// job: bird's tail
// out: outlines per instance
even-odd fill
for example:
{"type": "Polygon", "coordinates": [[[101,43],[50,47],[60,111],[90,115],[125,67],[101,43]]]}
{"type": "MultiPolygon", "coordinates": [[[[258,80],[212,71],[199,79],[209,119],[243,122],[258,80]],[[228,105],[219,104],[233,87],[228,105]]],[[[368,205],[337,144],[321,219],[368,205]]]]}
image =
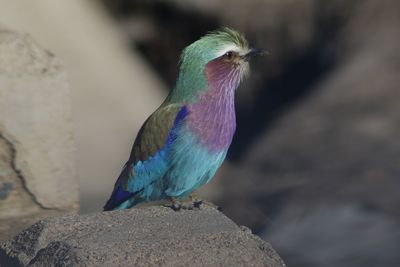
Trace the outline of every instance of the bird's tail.
{"type": "Polygon", "coordinates": [[[136,195],[136,193],[132,193],[128,191],[123,190],[120,186],[116,186],[118,187],[115,187],[111,196],[103,208],[103,211],[107,211],[121,209],[129,208],[132,205],[130,200],[136,195]]]}
{"type": "Polygon", "coordinates": [[[136,195],[136,193],[134,193],[124,190],[122,186],[122,182],[127,174],[127,165],[129,164],[126,164],[123,169],[114,186],[114,189],[109,199],[103,208],[103,211],[108,211],[118,209],[122,209],[127,208],[129,207],[121,207],[127,205],[120,205],[122,204],[136,195]]]}

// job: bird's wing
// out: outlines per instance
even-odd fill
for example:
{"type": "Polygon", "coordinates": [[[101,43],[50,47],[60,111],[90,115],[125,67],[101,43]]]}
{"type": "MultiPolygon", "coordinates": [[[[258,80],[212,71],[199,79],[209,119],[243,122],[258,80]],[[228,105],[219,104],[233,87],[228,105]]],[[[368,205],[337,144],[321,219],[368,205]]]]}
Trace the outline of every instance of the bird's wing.
{"type": "Polygon", "coordinates": [[[171,105],[162,106],[158,109],[145,121],[138,134],[134,143],[129,160],[125,165],[118,179],[115,184],[113,192],[109,200],[105,205],[104,210],[109,210],[114,208],[129,199],[142,190],[148,185],[162,177],[168,169],[168,165],[166,155],[166,151],[175,139],[175,129],[181,123],[188,113],[187,108],[181,105],[171,105]]]}
{"type": "Polygon", "coordinates": [[[174,127],[182,121],[187,116],[187,110],[185,106],[179,105],[174,105],[170,105],[162,106],[153,113],[145,122],[139,131],[133,146],[131,154],[128,162],[135,164],[137,161],[145,161],[152,157],[159,151],[165,147],[174,138],[173,133],[174,127]]]}

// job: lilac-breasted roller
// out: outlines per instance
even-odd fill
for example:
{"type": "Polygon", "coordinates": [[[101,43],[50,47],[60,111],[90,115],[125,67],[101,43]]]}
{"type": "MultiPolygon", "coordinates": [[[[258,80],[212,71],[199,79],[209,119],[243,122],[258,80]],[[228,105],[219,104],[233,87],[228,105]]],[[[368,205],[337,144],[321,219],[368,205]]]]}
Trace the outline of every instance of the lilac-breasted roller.
{"type": "Polygon", "coordinates": [[[185,48],[182,52],[179,71],[175,86],[161,105],[145,122],[141,128],[134,143],[131,154],[115,184],[112,194],[103,210],[115,210],[129,208],[141,202],[166,199],[172,200],[175,207],[180,205],[178,200],[191,194],[198,188],[210,181],[224,160],[233,137],[236,125],[234,103],[234,93],[240,82],[249,69],[248,62],[253,55],[265,53],[262,49],[250,49],[244,36],[236,31],[225,27],[221,30],[209,33],[185,48]]]}

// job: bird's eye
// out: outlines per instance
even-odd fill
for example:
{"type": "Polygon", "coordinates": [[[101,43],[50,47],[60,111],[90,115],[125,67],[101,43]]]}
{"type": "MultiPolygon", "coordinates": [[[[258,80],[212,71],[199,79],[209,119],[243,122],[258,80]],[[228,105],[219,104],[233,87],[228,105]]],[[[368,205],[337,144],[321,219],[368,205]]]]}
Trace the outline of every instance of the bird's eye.
{"type": "Polygon", "coordinates": [[[224,54],[225,58],[228,58],[226,59],[231,60],[233,57],[233,52],[231,51],[229,51],[224,54]]]}

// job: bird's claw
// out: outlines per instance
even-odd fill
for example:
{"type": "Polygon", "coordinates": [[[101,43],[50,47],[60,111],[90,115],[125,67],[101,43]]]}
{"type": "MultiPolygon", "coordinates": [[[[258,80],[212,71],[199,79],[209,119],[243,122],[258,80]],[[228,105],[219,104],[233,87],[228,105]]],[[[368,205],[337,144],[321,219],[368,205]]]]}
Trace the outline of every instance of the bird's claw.
{"type": "Polygon", "coordinates": [[[196,208],[200,209],[202,204],[203,204],[203,201],[201,200],[196,200],[192,202],[193,207],[196,208]]]}
{"type": "Polygon", "coordinates": [[[180,210],[182,205],[180,205],[182,204],[178,202],[174,202],[170,204],[166,204],[165,206],[170,208],[174,210],[174,211],[178,211],[180,210]]]}
{"type": "Polygon", "coordinates": [[[178,201],[175,201],[171,203],[163,205],[166,207],[168,207],[174,210],[174,211],[187,210],[198,210],[200,209],[203,202],[203,201],[199,200],[201,201],[186,202],[182,203],[178,201]]]}
{"type": "Polygon", "coordinates": [[[170,199],[171,203],[166,204],[163,206],[173,209],[174,211],[187,210],[199,210],[203,208],[205,206],[209,206],[220,211],[222,211],[221,207],[218,206],[210,202],[198,199],[191,198],[191,201],[187,202],[181,202],[175,199],[170,199]]]}

